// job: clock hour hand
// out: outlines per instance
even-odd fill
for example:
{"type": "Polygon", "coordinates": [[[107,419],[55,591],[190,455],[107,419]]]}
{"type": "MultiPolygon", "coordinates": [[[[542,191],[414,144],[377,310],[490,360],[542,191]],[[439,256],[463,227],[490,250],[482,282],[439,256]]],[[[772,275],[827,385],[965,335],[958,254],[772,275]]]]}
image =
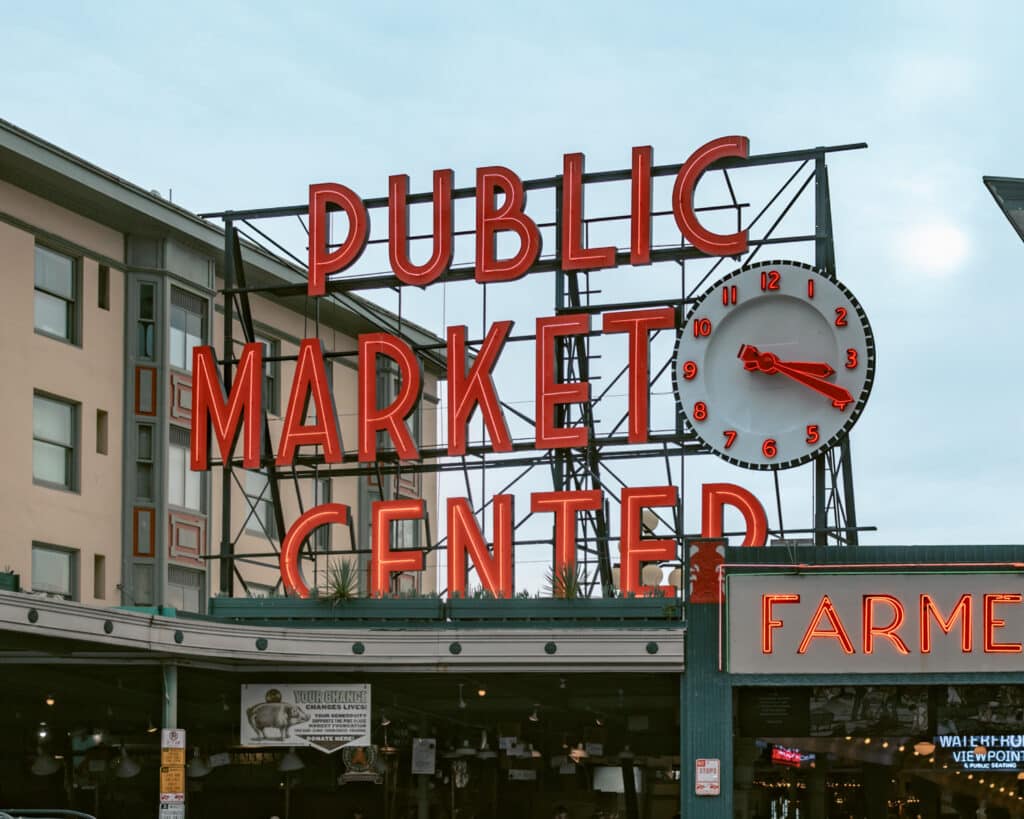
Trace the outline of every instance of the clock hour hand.
{"type": "Polygon", "coordinates": [[[783,364],[792,370],[796,370],[820,378],[827,378],[836,372],[828,363],[820,362],[798,362],[794,361],[780,362],[774,354],[768,352],[762,353],[754,345],[741,345],[739,356],[744,362],[744,368],[749,371],[760,370],[767,373],[774,364],[783,364]]]}
{"type": "Polygon", "coordinates": [[[817,392],[830,399],[835,408],[842,410],[853,401],[851,394],[842,386],[826,381],[825,378],[835,372],[827,363],[811,362],[783,362],[773,353],[759,351],[755,346],[743,344],[740,349],[738,356],[744,363],[744,368],[749,371],[759,371],[769,375],[780,373],[817,392]]]}

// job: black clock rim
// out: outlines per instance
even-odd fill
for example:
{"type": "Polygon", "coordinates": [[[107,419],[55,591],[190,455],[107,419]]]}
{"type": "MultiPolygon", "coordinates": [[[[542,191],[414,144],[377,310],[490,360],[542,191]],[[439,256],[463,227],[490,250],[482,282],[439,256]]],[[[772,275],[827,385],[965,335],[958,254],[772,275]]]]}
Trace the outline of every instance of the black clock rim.
{"type": "Polygon", "coordinates": [[[677,332],[672,362],[672,380],[677,416],[684,420],[686,430],[697,438],[710,452],[726,462],[742,468],[757,471],[779,471],[794,468],[811,462],[849,437],[849,433],[859,418],[871,393],[876,371],[876,347],[873,331],[863,307],[848,287],[824,270],[808,263],[791,260],[777,259],[746,264],[726,274],[705,289],[703,293],[695,299],[687,315],[681,321],[677,332]],[[826,279],[840,290],[852,305],[864,331],[866,352],[865,379],[863,386],[846,421],[831,437],[809,452],[789,460],[777,463],[757,463],[733,457],[719,450],[706,439],[691,420],[680,397],[679,360],[679,343],[689,324],[690,319],[711,296],[727,281],[751,270],[779,265],[788,265],[800,268],[826,279]]]}

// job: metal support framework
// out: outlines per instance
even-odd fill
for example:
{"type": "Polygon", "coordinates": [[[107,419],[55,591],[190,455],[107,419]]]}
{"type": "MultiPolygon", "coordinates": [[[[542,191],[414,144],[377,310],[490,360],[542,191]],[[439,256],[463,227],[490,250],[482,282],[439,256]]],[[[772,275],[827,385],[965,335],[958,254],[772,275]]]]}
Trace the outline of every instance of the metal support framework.
{"type": "MultiPolygon", "coordinates": [[[[401,475],[462,472],[473,511],[480,519],[492,501],[485,490],[504,492],[520,484],[539,466],[548,468],[554,489],[600,489],[608,500],[604,508],[581,515],[577,536],[585,594],[613,594],[613,537],[610,530],[619,488],[627,485],[615,465],[644,458],[671,483],[682,483],[688,457],[709,454],[676,413],[670,429],[652,429],[648,445],[630,444],[622,429],[627,417],[616,410],[603,418],[609,392],[623,381],[627,368],[597,373],[593,343],[596,333],[559,339],[555,372],[559,381],[588,381],[594,394],[588,403],[557,406],[557,424],[587,428],[589,444],[581,449],[533,450],[531,415],[505,402],[504,409],[531,432],[515,436],[512,453],[492,453],[486,439],[470,440],[466,456],[449,457],[444,446],[422,447],[420,463],[400,463],[393,451],[381,450],[376,463],[324,465],[308,454],[300,455],[286,475],[276,466],[265,412],[263,467],[267,475],[276,531],[268,534],[270,548],[243,555],[231,530],[231,479],[240,462],[224,463],[220,552],[207,558],[221,560],[221,592],[232,594],[236,575],[245,588],[242,569],[276,553],[286,528],[281,494],[291,485],[302,505],[301,484],[323,477],[373,478],[385,493],[401,475]]],[[[592,272],[562,271],[561,224],[562,178],[558,176],[524,181],[526,191],[547,191],[554,199],[554,219],[539,226],[554,231],[553,252],[543,253],[526,275],[554,273],[553,313],[596,313],[652,306],[676,307],[678,329],[689,308],[717,273],[751,262],[774,246],[811,250],[815,264],[833,277],[837,276],[826,157],[829,153],[864,148],[865,144],[850,144],[731,159],[712,165],[708,177],[720,174],[728,192],[726,200],[696,208],[701,213],[734,212],[737,226],[749,229],[750,249],[743,259],[710,258],[684,241],[652,247],[652,265],[678,281],[676,296],[650,299],[636,293],[628,300],[601,301],[603,287],[592,272]],[[745,168],[794,165],[792,173],[770,193],[755,187],[754,196],[737,196],[737,182],[745,168]],[[790,227],[812,180],[814,229],[790,227]]],[[[223,364],[224,382],[229,387],[236,363],[234,324],[239,321],[246,342],[255,340],[251,295],[286,300],[305,295],[303,253],[293,253],[271,235],[278,220],[306,217],[309,208],[304,205],[204,214],[225,221],[223,364]],[[295,281],[276,285],[249,285],[240,252],[243,240],[294,260],[295,281]]],[[[810,528],[783,527],[781,498],[776,497],[779,523],[770,530],[777,537],[809,532],[817,545],[857,545],[859,530],[856,517],[849,440],[814,461],[814,503],[810,528]]],[[[412,333],[402,310],[403,285],[389,272],[359,263],[327,282],[328,299],[373,321],[386,322],[421,355],[436,355],[445,346],[412,333]],[[351,293],[398,292],[398,319],[365,299],[354,302],[351,293]]],[[[583,174],[584,187],[630,180],[631,169],[583,174]]],[[[676,535],[680,559],[685,541],[697,533],[684,533],[681,509],[658,516],[676,535]]],[[[473,260],[456,258],[442,281],[464,282],[474,277],[473,260]]],[[[667,384],[672,360],[651,360],[650,387],[667,384]]],[[[584,230],[630,219],[628,212],[584,219],[584,230]]],[[[322,336],[320,304],[307,308],[307,334],[322,336]]],[[[654,178],[676,176],[680,165],[660,165],[651,171],[654,178]]],[[[386,210],[387,198],[363,200],[369,212],[386,210]]],[[[508,344],[534,344],[533,332],[511,335],[508,344]]],[[[431,192],[409,195],[408,204],[432,202],[431,192]]],[[[475,187],[454,190],[453,200],[472,199],[475,187]]],[[[302,557],[313,562],[326,554],[306,545],[302,557]]],[[[366,553],[369,547],[353,534],[350,551],[366,553]]],[[[628,266],[629,251],[616,247],[617,263],[628,266]]],[[[351,351],[327,350],[329,358],[350,358],[351,351]]],[[[388,237],[373,234],[369,246],[387,245],[388,237]]],[[[513,523],[518,530],[531,517],[528,511],[513,523]]],[[[294,355],[269,356],[268,361],[296,360],[294,355]]],[[[470,351],[478,351],[482,336],[467,343],[470,351]]],[[[442,537],[427,544],[430,550],[445,544],[442,537]]],[[[411,241],[433,240],[429,234],[410,236],[411,241]]],[[[670,217],[671,211],[655,211],[654,218],[670,217]]],[[[473,230],[460,230],[456,236],[473,235],[473,230]]],[[[428,520],[426,532],[438,531],[428,520]]],[[[257,514],[250,500],[249,516],[257,514]]]]}

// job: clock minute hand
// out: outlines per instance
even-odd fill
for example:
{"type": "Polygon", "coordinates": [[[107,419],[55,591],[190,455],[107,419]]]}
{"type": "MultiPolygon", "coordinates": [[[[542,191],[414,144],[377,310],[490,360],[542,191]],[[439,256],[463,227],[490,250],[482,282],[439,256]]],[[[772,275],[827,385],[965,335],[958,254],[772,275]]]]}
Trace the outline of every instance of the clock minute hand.
{"type": "Polygon", "coordinates": [[[771,375],[780,373],[817,392],[830,399],[835,408],[842,410],[853,401],[851,394],[844,387],[824,380],[825,376],[816,374],[820,372],[830,375],[835,372],[828,364],[813,362],[784,362],[771,352],[761,352],[752,345],[742,345],[738,357],[744,361],[744,368],[749,371],[758,371],[771,375]]]}

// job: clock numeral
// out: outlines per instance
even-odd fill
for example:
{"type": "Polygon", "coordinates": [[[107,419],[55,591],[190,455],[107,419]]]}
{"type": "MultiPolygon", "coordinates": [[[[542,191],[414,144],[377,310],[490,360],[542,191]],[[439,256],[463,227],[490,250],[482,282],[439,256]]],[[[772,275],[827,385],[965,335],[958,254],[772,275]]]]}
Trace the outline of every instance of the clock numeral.
{"type": "Polygon", "coordinates": [[[762,291],[776,291],[780,289],[781,276],[777,270],[771,270],[761,273],[761,287],[762,291]]]}
{"type": "Polygon", "coordinates": [[[777,454],[777,448],[776,439],[768,438],[762,443],[762,453],[767,459],[775,458],[777,454]]]}
{"type": "Polygon", "coordinates": [[[858,365],[858,354],[856,349],[852,348],[848,348],[846,352],[846,362],[845,367],[848,369],[855,369],[858,365]]]}
{"type": "Polygon", "coordinates": [[[738,303],[738,287],[735,285],[729,285],[722,288],[722,304],[726,306],[734,305],[738,303]]]}
{"type": "Polygon", "coordinates": [[[695,421],[702,422],[706,420],[708,416],[708,411],[706,403],[702,401],[698,401],[694,405],[692,414],[695,421]]]}
{"type": "Polygon", "coordinates": [[[805,440],[807,444],[816,444],[820,439],[819,429],[817,424],[811,424],[806,426],[806,438],[805,440]]]}
{"type": "Polygon", "coordinates": [[[841,306],[835,309],[836,320],[835,318],[835,326],[839,327],[843,327],[847,326],[847,310],[841,306]]]}
{"type": "Polygon", "coordinates": [[[724,448],[727,449],[731,448],[737,437],[737,432],[734,430],[725,430],[723,433],[726,439],[726,442],[724,448]]]}
{"type": "Polygon", "coordinates": [[[808,279],[807,286],[807,292],[808,298],[814,299],[815,289],[815,283],[814,279],[808,279]]]}
{"type": "Polygon", "coordinates": [[[712,324],[709,318],[700,318],[692,320],[694,338],[707,337],[712,333],[712,324]]]}
{"type": "Polygon", "coordinates": [[[685,380],[689,381],[694,379],[698,374],[698,366],[696,362],[688,359],[682,366],[682,373],[685,380]]]}

